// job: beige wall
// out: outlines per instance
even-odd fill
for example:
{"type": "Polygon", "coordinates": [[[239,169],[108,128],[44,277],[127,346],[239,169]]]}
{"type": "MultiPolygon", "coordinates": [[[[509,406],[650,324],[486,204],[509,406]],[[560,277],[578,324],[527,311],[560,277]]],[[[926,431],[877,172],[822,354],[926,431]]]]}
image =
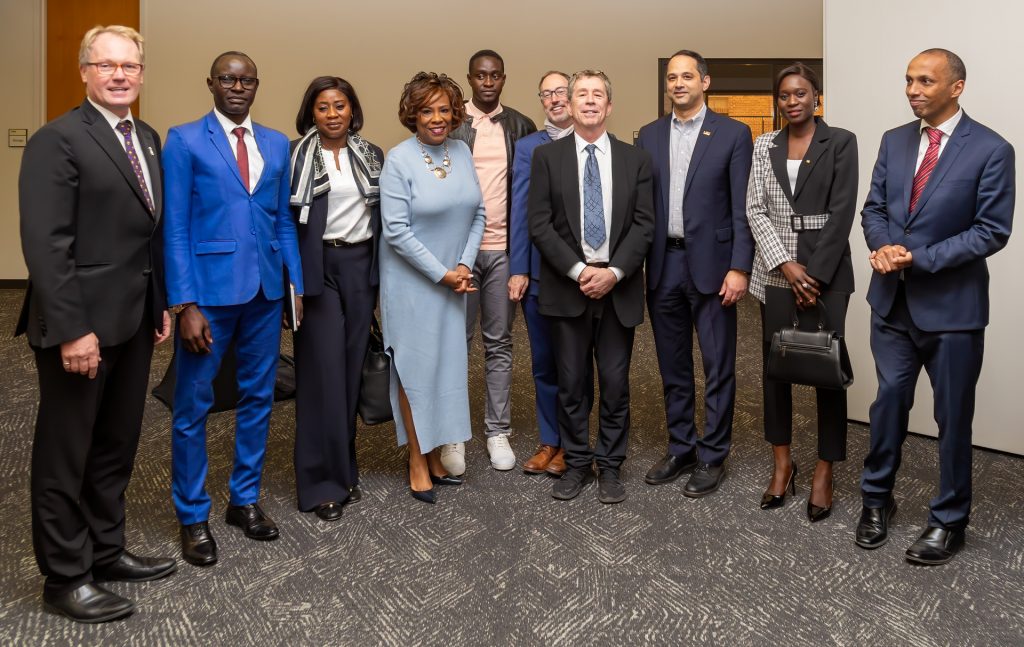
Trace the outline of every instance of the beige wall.
{"type": "MultiPolygon", "coordinates": [[[[1024,139],[1024,122],[1020,121],[1019,88],[1005,76],[1012,69],[1020,25],[1024,23],[1024,5],[997,0],[975,0],[966,12],[958,0],[904,0],[898,3],[870,0],[858,3],[830,2],[825,11],[825,50],[827,114],[830,123],[856,132],[860,154],[860,205],[866,196],[882,132],[913,120],[904,92],[905,64],[918,52],[929,47],[946,47],[964,59],[968,73],[961,104],[971,117],[997,131],[1019,149],[1024,139]],[[871,47],[865,47],[864,34],[871,33],[871,47]],[[955,26],[946,19],[955,14],[955,26]]],[[[974,432],[974,444],[1024,455],[1024,434],[1020,434],[1020,370],[1024,357],[1019,340],[1020,321],[1024,321],[1024,301],[1019,296],[1019,281],[1024,272],[1024,245],[1018,230],[1006,248],[990,259],[991,322],[986,331],[984,364],[978,388],[974,432]]],[[[869,344],[870,312],[864,298],[870,278],[866,244],[858,221],[851,236],[858,291],[852,300],[846,327],[857,380],[850,391],[849,416],[866,422],[877,386],[869,344]]],[[[910,431],[935,435],[938,430],[932,416],[933,401],[928,377],[922,372],[910,421],[910,431]]],[[[1024,165],[1017,161],[1017,187],[1024,181],[1024,165]]]]}
{"type": "Polygon", "coordinates": [[[23,279],[26,275],[20,245],[17,183],[23,148],[9,148],[6,139],[8,129],[27,129],[31,135],[43,121],[43,0],[6,0],[0,3],[0,61],[4,61],[6,70],[4,74],[9,89],[0,103],[0,181],[0,279],[23,279]]]}
{"type": "MultiPolygon", "coordinates": [[[[238,49],[248,52],[259,66],[261,85],[253,113],[256,119],[293,137],[295,113],[307,82],[319,73],[345,76],[358,90],[366,117],[365,135],[386,149],[408,136],[395,117],[402,84],[420,69],[446,72],[464,84],[468,56],[478,49],[493,48],[505,58],[508,78],[502,101],[541,122],[536,86],[540,74],[553,67],[571,71],[589,66],[607,71],[615,87],[611,131],[630,142],[634,131],[657,116],[657,60],[685,46],[711,57],[822,57],[822,0],[736,0],[714,3],[649,0],[637,3],[591,0],[589,15],[568,27],[575,4],[517,0],[502,10],[473,10],[470,5],[436,5],[410,0],[380,0],[363,4],[328,0],[217,0],[141,0],[141,30],[147,40],[147,66],[141,115],[163,135],[170,126],[197,118],[212,107],[205,81],[212,59],[223,50],[238,49]],[[549,8],[557,6],[565,14],[560,27],[549,8]]],[[[16,178],[20,151],[6,151],[0,164],[0,179],[5,186],[0,207],[0,278],[25,278],[17,239],[16,178]]],[[[10,60],[21,60],[40,50],[38,17],[41,0],[3,1],[0,41],[10,60]]],[[[27,67],[12,71],[18,78],[16,99],[30,116],[41,90],[27,67]]],[[[24,118],[7,117],[7,127],[23,127],[24,118]]]]}

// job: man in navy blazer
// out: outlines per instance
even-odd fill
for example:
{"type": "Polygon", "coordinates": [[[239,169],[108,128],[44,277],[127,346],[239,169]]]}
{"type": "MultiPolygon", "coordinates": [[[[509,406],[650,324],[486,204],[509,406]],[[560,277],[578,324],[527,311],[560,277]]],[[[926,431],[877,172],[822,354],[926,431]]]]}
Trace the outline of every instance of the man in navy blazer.
{"type": "MultiPolygon", "coordinates": [[[[213,382],[226,349],[235,342],[239,399],[236,411],[235,463],[230,482],[230,499],[225,521],[241,528],[250,539],[269,540],[278,537],[278,528],[257,504],[272,403],[281,327],[286,267],[296,296],[303,288],[295,228],[289,209],[289,145],[286,135],[252,123],[249,113],[259,83],[255,64],[242,52],[228,52],[215,58],[207,83],[216,108],[200,120],[170,129],[163,155],[165,174],[165,247],[168,302],[178,318],[176,341],[177,372],[172,423],[172,494],[181,528],[183,558],[195,565],[210,565],[217,561],[216,545],[207,524],[211,503],[205,488],[207,469],[205,424],[213,399],[213,382]]],[[[301,319],[301,298],[295,297],[296,318],[301,319]]]]}
{"type": "Polygon", "coordinates": [[[872,310],[871,344],[878,380],[877,398],[870,409],[871,443],[862,478],[863,509],[855,540],[861,548],[877,548],[888,540],[888,524],[897,507],[892,494],[918,375],[923,365],[929,376],[935,395],[935,418],[939,427],[940,478],[938,495],[931,501],[928,528],[906,552],[908,561],[925,564],[947,563],[963,547],[971,504],[972,428],[976,384],[981,370],[985,327],[989,316],[987,257],[1005,247],[1011,231],[1015,192],[1014,149],[1004,138],[967,116],[958,104],[967,72],[960,58],[946,49],[929,49],[916,56],[908,65],[905,90],[916,120],[884,134],[861,218],[874,272],[867,297],[872,310]]]}
{"type": "Polygon", "coordinates": [[[510,276],[508,284],[509,299],[522,304],[530,344],[536,396],[536,411],[540,444],[534,455],[522,465],[527,474],[546,473],[560,477],[566,469],[558,428],[557,372],[549,322],[539,311],[541,255],[529,239],[527,209],[532,156],[537,147],[573,133],[573,122],[568,103],[569,76],[563,72],[551,71],[542,76],[538,92],[545,114],[544,128],[517,141],[512,172],[510,227],[510,276]]]}
{"type": "Polygon", "coordinates": [[[753,151],[749,127],[707,108],[703,95],[711,84],[706,61],[696,52],[681,49],[669,61],[666,74],[666,92],[673,105],[672,112],[639,130],[638,146],[652,154],[654,166],[654,197],[656,220],[653,242],[647,260],[647,299],[663,385],[669,441],[667,454],[651,468],[644,479],[650,484],[670,483],[688,469],[695,468],[683,491],[687,497],[701,497],[717,490],[725,475],[724,462],[730,450],[735,393],[736,303],[746,293],[755,247],[746,217],[745,198],[753,151]],[[695,391],[692,334],[695,327],[706,374],[704,435],[698,439],[694,422],[695,391]]]}

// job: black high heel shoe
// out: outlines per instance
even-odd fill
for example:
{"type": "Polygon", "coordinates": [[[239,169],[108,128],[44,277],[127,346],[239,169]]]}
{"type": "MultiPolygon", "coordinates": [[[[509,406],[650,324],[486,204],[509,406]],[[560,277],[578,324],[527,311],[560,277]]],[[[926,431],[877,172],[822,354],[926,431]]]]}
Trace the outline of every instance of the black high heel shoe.
{"type": "Polygon", "coordinates": [[[807,504],[807,517],[811,523],[817,522],[826,519],[831,515],[832,507],[831,503],[825,507],[818,506],[812,503],[809,496],[807,504]]]}
{"type": "Polygon", "coordinates": [[[459,486],[463,484],[464,480],[463,478],[454,476],[446,473],[444,476],[436,476],[431,473],[430,478],[432,484],[436,485],[459,486]]]}
{"type": "Polygon", "coordinates": [[[762,496],[760,506],[761,510],[766,510],[783,507],[786,495],[786,490],[788,490],[795,496],[795,479],[798,469],[797,465],[793,462],[792,467],[792,471],[787,484],[784,488],[782,495],[774,495],[766,491],[762,496]]]}
{"type": "Polygon", "coordinates": [[[410,486],[410,493],[413,498],[419,501],[430,504],[435,504],[436,502],[434,487],[424,491],[419,491],[413,490],[410,486]]]}

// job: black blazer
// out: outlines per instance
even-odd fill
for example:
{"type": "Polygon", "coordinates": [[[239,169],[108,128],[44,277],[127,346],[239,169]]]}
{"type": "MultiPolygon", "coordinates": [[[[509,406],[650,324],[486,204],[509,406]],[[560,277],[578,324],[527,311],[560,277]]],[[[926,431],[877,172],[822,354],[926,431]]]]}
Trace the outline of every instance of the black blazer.
{"type": "Polygon", "coordinates": [[[816,129],[798,173],[795,191],[791,191],[786,162],[788,157],[788,127],[782,129],[773,140],[775,146],[769,149],[769,155],[776,180],[788,198],[796,214],[811,215],[829,213],[830,217],[825,226],[819,230],[805,231],[798,234],[797,261],[807,267],[807,273],[824,284],[826,289],[850,294],[854,292],[854,278],[849,238],[855,215],[858,184],[858,149],[855,135],[847,130],[828,126],[823,119],[816,118],[816,129]]]}
{"type": "MultiPolygon", "coordinates": [[[[324,281],[323,266],[323,235],[326,230],[328,199],[327,193],[313,198],[306,225],[298,223],[299,208],[292,206],[292,213],[295,220],[303,278],[304,296],[317,296],[322,293],[324,281]]],[[[379,286],[378,249],[381,230],[380,202],[371,208],[372,257],[369,279],[371,287],[379,286]]],[[[380,147],[370,144],[376,158],[383,164],[384,155],[380,147]]],[[[300,140],[296,139],[291,142],[290,149],[292,153],[300,140]]],[[[350,154],[349,159],[353,174],[355,162],[350,154]]],[[[363,188],[358,184],[361,194],[363,188]]]]}
{"type": "MultiPolygon", "coordinates": [[[[550,316],[574,317],[583,314],[589,300],[567,273],[575,264],[584,261],[580,223],[581,204],[575,137],[571,136],[537,148],[533,155],[528,201],[528,218],[530,237],[542,256],[539,304],[541,313],[550,316]]],[[[643,322],[644,291],[643,264],[653,237],[654,217],[651,162],[649,153],[610,137],[612,172],[612,218],[608,235],[610,246],[610,265],[623,271],[625,276],[607,295],[621,324],[629,328],[643,322]]]]}
{"type": "Polygon", "coordinates": [[[161,326],[165,302],[160,216],[162,207],[162,173],[160,163],[160,137],[143,121],[135,119],[141,149],[136,153],[148,166],[155,213],[149,212],[140,185],[116,133],[89,101],[42,127],[29,141],[23,155],[19,179],[20,224],[23,254],[29,273],[29,285],[15,334],[27,333],[30,345],[40,348],[52,347],[94,332],[103,347],[127,342],[139,329],[148,300],[155,327],[161,326]]]}

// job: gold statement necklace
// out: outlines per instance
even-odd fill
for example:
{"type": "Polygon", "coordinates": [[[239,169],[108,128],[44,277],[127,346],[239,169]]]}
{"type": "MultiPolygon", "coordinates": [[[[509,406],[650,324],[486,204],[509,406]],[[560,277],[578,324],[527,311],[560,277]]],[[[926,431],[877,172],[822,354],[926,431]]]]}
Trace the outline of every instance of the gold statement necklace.
{"type": "Polygon", "coordinates": [[[444,157],[441,166],[432,166],[434,163],[431,157],[426,151],[422,142],[417,136],[416,140],[419,145],[427,170],[435,175],[439,179],[445,179],[451,172],[451,162],[449,153],[447,137],[444,142],[444,157]]]}

